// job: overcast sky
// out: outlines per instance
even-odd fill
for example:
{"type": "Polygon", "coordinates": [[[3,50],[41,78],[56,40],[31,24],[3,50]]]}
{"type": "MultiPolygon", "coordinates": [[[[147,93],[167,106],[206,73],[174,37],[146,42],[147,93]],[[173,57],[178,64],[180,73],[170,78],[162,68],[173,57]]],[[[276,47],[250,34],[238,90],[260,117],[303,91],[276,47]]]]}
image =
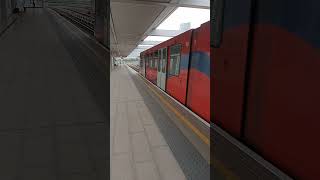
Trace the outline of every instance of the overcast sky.
{"type": "Polygon", "coordinates": [[[200,9],[192,8],[180,7],[175,11],[163,22],[156,28],[158,29],[175,30],[179,30],[181,22],[182,23],[186,23],[190,22],[191,24],[191,28],[196,28],[200,26],[202,24],[210,20],[210,10],[208,9],[200,9]]]}

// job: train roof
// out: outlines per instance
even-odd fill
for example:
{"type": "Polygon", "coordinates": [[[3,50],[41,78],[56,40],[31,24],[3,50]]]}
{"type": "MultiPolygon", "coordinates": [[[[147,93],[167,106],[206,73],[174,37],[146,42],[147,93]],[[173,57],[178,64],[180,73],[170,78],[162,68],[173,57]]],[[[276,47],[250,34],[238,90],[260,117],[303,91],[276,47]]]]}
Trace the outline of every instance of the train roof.
{"type": "Polygon", "coordinates": [[[193,29],[191,29],[180,34],[166,41],[162,42],[161,43],[154,46],[140,53],[140,57],[143,54],[147,54],[151,53],[156,50],[159,49],[166,47],[170,44],[174,44],[174,42],[178,39],[183,38],[184,36],[188,37],[190,35],[191,37],[191,32],[195,30],[199,29],[204,26],[210,23],[210,21],[203,23],[200,27],[193,29]]]}

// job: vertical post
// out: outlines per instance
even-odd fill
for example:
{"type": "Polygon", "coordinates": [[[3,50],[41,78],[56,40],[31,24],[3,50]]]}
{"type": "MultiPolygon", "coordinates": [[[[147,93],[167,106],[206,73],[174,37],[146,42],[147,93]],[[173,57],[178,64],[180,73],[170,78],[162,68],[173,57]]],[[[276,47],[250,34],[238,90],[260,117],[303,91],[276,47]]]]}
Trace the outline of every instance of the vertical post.
{"type": "MultiPolygon", "coordinates": [[[[112,60],[110,56],[109,33],[109,28],[110,0],[91,0],[91,5],[95,15],[94,36],[98,42],[99,41],[102,44],[109,50],[104,58],[106,69],[105,83],[106,87],[105,92],[106,93],[105,100],[107,107],[106,106],[107,117],[109,117],[110,113],[110,106],[109,108],[110,102],[110,73],[112,66],[112,60]]],[[[105,172],[102,176],[105,177],[101,179],[110,179],[110,160],[109,156],[110,152],[110,146],[109,148],[110,139],[109,134],[108,136],[106,132],[106,140],[105,142],[107,145],[107,149],[105,150],[106,154],[105,160],[107,161],[105,172]]],[[[107,132],[110,132],[110,123],[109,118],[106,118],[105,127],[107,132]]]]}
{"type": "Polygon", "coordinates": [[[7,5],[5,0],[0,0],[0,29],[4,24],[4,27],[7,23],[7,5]]]}
{"type": "Polygon", "coordinates": [[[98,41],[108,47],[109,47],[109,41],[107,37],[108,35],[107,33],[109,25],[108,23],[109,19],[109,15],[108,14],[109,10],[108,3],[109,5],[109,0],[94,0],[95,2],[95,36],[98,41]]]}
{"type": "MultiPolygon", "coordinates": [[[[109,50],[110,50],[110,44],[109,40],[110,32],[110,0],[92,0],[92,5],[94,5],[95,15],[95,21],[94,34],[95,38],[109,50]]],[[[107,57],[105,61],[105,64],[110,65],[110,57],[107,57]]]]}
{"type": "Polygon", "coordinates": [[[91,13],[94,14],[95,14],[95,1],[97,0],[91,0],[91,13]]]}

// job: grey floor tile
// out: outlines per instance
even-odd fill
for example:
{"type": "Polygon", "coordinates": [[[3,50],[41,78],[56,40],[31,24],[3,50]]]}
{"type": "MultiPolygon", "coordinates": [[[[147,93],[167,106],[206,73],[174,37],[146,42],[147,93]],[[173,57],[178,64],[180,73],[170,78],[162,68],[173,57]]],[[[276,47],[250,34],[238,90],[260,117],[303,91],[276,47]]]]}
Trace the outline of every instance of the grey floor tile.
{"type": "Polygon", "coordinates": [[[155,161],[158,167],[159,167],[160,175],[161,176],[163,180],[173,180],[171,179],[178,180],[184,180],[186,179],[183,172],[180,167],[178,163],[175,159],[169,147],[159,147],[152,150],[154,151],[155,161]]]}
{"type": "Polygon", "coordinates": [[[151,145],[151,146],[155,147],[153,146],[166,146],[167,144],[164,138],[163,137],[163,136],[156,125],[146,125],[145,128],[147,135],[148,138],[151,145]]]}
{"type": "Polygon", "coordinates": [[[134,170],[132,164],[130,155],[126,154],[128,153],[122,153],[124,154],[115,155],[112,157],[111,172],[111,180],[134,180],[134,170]]]}
{"type": "Polygon", "coordinates": [[[20,178],[22,180],[56,180],[59,178],[56,175],[55,171],[51,168],[35,167],[31,167],[33,168],[25,168],[23,169],[23,173],[20,178]]]}
{"type": "Polygon", "coordinates": [[[146,161],[148,162],[136,163],[137,176],[137,180],[158,180],[160,179],[156,165],[151,161],[146,161]]]}
{"type": "Polygon", "coordinates": [[[1,171],[0,175],[0,179],[15,179],[13,178],[17,176],[18,170],[23,162],[22,161],[22,155],[23,151],[21,151],[22,145],[23,142],[21,138],[22,136],[18,133],[8,133],[0,132],[0,142],[1,146],[0,151],[0,171],[1,171]]]}
{"type": "Polygon", "coordinates": [[[126,114],[125,106],[126,107],[125,103],[119,103],[118,106],[119,113],[117,115],[115,122],[114,136],[113,151],[114,153],[118,153],[129,152],[130,150],[129,128],[127,115],[126,117],[125,113],[126,114]]]}
{"type": "Polygon", "coordinates": [[[136,133],[131,135],[131,139],[133,148],[133,153],[134,161],[136,162],[151,161],[152,159],[152,153],[146,136],[145,132],[139,132],[141,133],[136,133]]]}
{"type": "Polygon", "coordinates": [[[143,104],[138,110],[140,116],[144,125],[153,125],[154,123],[154,119],[152,115],[146,105],[143,104]]]}
{"type": "MultiPolygon", "coordinates": [[[[88,179],[93,179],[92,174],[97,173],[101,177],[106,170],[107,152],[107,125],[106,117],[95,96],[97,91],[92,91],[93,87],[103,92],[105,87],[99,88],[101,83],[100,79],[104,80],[105,76],[92,71],[94,65],[91,61],[97,59],[96,55],[88,50],[84,52],[66,48],[67,43],[76,48],[80,47],[81,42],[70,37],[70,32],[62,27],[65,23],[60,24],[44,9],[30,9],[6,32],[5,36],[0,37],[0,116],[0,179],[15,179],[17,175],[21,174],[20,179],[34,180],[39,179],[56,179],[56,172],[69,174],[68,179],[81,179],[83,174],[88,179]],[[91,73],[96,73],[90,84],[86,79],[91,73]],[[77,59],[88,64],[77,66],[77,59]],[[80,55],[75,58],[75,54],[80,55]]],[[[62,19],[58,21],[66,21],[62,19]]]]}
{"type": "Polygon", "coordinates": [[[54,130],[49,128],[37,128],[39,129],[34,129],[26,130],[24,133],[24,148],[23,165],[27,167],[29,166],[34,167],[41,167],[52,168],[54,163],[54,152],[55,154],[54,145],[54,130]]]}
{"type": "Polygon", "coordinates": [[[72,172],[73,173],[81,173],[79,172],[86,173],[91,173],[93,170],[93,165],[91,160],[90,159],[88,150],[88,146],[84,143],[70,144],[71,143],[66,144],[61,143],[57,144],[58,152],[58,162],[59,172],[64,173],[72,172]]]}
{"type": "Polygon", "coordinates": [[[59,180],[96,180],[97,178],[98,177],[94,174],[83,174],[79,173],[81,174],[73,173],[75,174],[62,174],[59,178],[59,180]]]}
{"type": "Polygon", "coordinates": [[[128,105],[128,112],[129,128],[129,132],[132,133],[140,132],[144,131],[143,124],[142,125],[142,120],[138,112],[138,110],[135,102],[129,102],[128,105]]]}

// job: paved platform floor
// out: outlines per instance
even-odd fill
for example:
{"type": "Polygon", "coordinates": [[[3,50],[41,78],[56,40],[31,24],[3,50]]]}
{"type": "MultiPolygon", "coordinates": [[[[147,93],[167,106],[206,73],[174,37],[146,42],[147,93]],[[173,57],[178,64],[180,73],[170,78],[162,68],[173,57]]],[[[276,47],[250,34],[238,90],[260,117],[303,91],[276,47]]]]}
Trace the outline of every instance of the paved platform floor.
{"type": "Polygon", "coordinates": [[[90,62],[101,57],[85,46],[81,41],[79,33],[65,22],[60,20],[41,9],[28,9],[27,13],[12,26],[0,39],[0,179],[33,180],[84,180],[107,179],[108,168],[107,164],[109,149],[107,145],[110,140],[111,180],[161,180],[208,179],[208,166],[201,157],[182,135],[167,121],[167,117],[155,100],[148,95],[141,85],[137,84],[138,75],[132,75],[124,65],[111,72],[110,132],[110,139],[107,134],[109,127],[104,106],[107,83],[90,62]],[[163,133],[165,128],[167,133],[163,133]]]}
{"type": "Polygon", "coordinates": [[[126,67],[122,65],[111,72],[111,122],[110,126],[111,132],[111,180],[182,180],[186,178],[171,150],[155,122],[155,118],[151,113],[145,101],[132,80],[126,67]]]}
{"type": "MultiPolygon", "coordinates": [[[[28,9],[27,13],[21,18],[4,34],[0,38],[0,180],[70,180],[74,179],[85,180],[106,179],[106,162],[108,155],[106,130],[108,129],[106,122],[107,117],[96,101],[83,78],[87,74],[82,74],[75,65],[74,53],[65,48],[65,44],[61,39],[54,24],[46,11],[39,9],[28,9]]],[[[76,46],[80,44],[77,39],[70,39],[70,43],[76,46]]],[[[91,58],[84,59],[89,62],[95,54],[86,52],[91,58]]],[[[65,32],[59,33],[68,36],[65,32]]]]}
{"type": "Polygon", "coordinates": [[[111,72],[111,122],[110,126],[111,132],[110,140],[111,144],[111,180],[122,180],[178,180],[210,180],[210,167],[208,163],[176,125],[168,114],[168,113],[147,86],[137,72],[125,65],[121,65],[111,72]]]}

